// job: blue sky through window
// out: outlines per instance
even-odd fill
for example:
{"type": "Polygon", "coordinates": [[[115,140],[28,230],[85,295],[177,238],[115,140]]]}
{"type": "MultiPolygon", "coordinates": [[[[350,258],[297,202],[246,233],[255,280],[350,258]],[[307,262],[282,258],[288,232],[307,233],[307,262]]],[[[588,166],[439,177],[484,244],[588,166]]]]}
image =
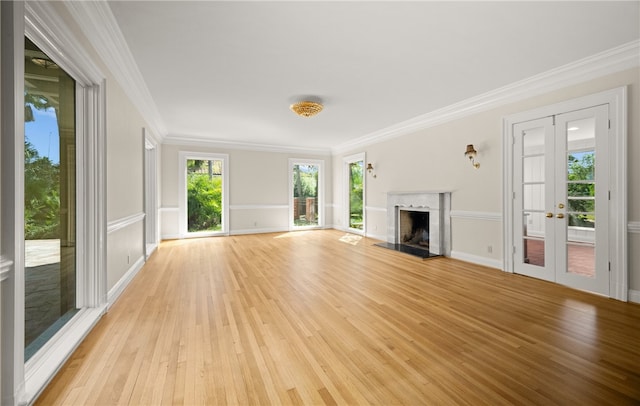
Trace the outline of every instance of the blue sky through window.
{"type": "Polygon", "coordinates": [[[56,114],[54,108],[48,108],[45,110],[39,110],[32,106],[34,121],[25,123],[25,137],[34,147],[38,152],[40,157],[47,157],[55,164],[59,164],[59,134],[56,114]]]}

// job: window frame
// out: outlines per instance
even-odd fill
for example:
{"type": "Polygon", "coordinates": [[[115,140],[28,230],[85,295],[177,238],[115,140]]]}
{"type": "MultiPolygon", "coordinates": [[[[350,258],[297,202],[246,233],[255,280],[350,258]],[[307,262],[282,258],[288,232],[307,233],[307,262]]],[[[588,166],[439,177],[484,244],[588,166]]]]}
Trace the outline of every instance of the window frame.
{"type": "Polygon", "coordinates": [[[179,158],[178,190],[179,200],[179,230],[180,238],[192,238],[218,236],[229,236],[229,154],[197,152],[179,151],[179,158]],[[222,212],[222,231],[212,231],[188,232],[186,179],[187,175],[187,160],[198,160],[220,160],[223,162],[222,167],[222,203],[223,207],[222,212]]]}

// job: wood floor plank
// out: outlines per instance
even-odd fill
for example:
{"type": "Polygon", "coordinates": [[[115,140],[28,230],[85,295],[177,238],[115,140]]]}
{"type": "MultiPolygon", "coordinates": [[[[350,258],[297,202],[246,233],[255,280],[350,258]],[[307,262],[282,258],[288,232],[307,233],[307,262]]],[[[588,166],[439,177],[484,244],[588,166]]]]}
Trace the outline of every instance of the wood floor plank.
{"type": "Polygon", "coordinates": [[[355,244],[340,241],[345,234],[334,230],[164,241],[106,316],[96,326],[36,402],[40,405],[336,405],[377,404],[562,405],[640,405],[640,306],[612,300],[541,281],[447,258],[421,259],[373,246],[374,240],[363,238],[355,244]]]}

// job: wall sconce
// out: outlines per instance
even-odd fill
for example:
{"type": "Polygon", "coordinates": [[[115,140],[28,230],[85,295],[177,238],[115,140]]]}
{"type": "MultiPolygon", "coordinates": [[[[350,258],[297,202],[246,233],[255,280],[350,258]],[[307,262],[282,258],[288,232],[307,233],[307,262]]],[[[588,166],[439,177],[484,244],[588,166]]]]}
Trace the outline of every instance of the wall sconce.
{"type": "Polygon", "coordinates": [[[473,144],[470,144],[466,146],[465,157],[469,158],[470,161],[473,167],[477,169],[480,167],[480,163],[475,161],[476,155],[477,157],[477,152],[474,148],[473,144]]]}
{"type": "Polygon", "coordinates": [[[374,169],[371,163],[368,163],[366,169],[369,174],[374,178],[376,178],[377,177],[375,173],[373,173],[374,169]]]}

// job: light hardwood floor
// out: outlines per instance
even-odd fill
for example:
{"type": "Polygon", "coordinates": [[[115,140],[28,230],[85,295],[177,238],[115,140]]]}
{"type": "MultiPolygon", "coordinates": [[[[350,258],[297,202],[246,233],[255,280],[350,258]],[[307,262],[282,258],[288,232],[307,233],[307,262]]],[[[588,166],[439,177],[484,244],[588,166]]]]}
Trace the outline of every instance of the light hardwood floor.
{"type": "Polygon", "coordinates": [[[640,404],[640,307],[568,289],[558,285],[446,258],[423,260],[373,246],[374,240],[342,239],[345,233],[328,230],[171,241],[163,243],[121,297],[94,329],[40,397],[37,404],[102,405],[122,404],[141,405],[180,404],[189,405],[325,404],[494,405],[608,405],[640,404]]]}

